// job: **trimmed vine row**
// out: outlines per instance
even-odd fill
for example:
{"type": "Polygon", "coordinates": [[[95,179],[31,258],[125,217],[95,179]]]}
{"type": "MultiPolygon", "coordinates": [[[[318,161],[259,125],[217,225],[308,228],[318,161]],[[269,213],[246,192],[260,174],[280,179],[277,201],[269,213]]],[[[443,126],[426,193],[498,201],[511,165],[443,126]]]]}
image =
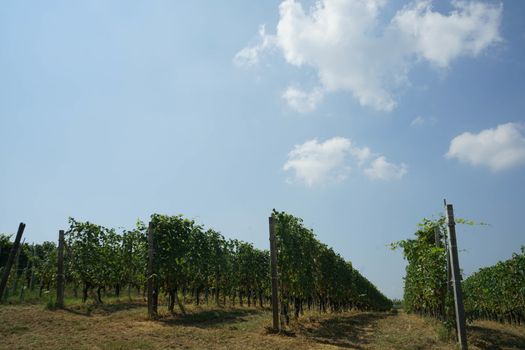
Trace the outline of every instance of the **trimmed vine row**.
{"type": "Polygon", "coordinates": [[[307,308],[311,310],[314,306],[320,311],[342,311],[357,308],[363,310],[389,310],[392,306],[392,302],[385,296],[369,281],[353,268],[351,263],[346,261],[332,249],[317,240],[313,231],[303,226],[302,220],[284,212],[278,212],[274,210],[272,214],[276,222],[276,235],[278,251],[280,302],[285,320],[288,324],[292,308],[296,318],[307,308]]]}
{"type": "MultiPolygon", "coordinates": [[[[130,298],[132,290],[145,296],[147,280],[155,277],[159,295],[163,296],[169,311],[175,311],[176,305],[184,314],[187,303],[199,304],[212,302],[219,305],[243,305],[264,307],[270,303],[271,288],[269,251],[255,248],[252,244],[234,239],[227,239],[214,229],[207,229],[193,220],[184,217],[152,214],[149,227],[154,231],[154,243],[156,250],[154,265],[156,273],[152,276],[147,274],[148,248],[148,227],[139,220],[133,229],[120,232],[97,224],[69,219],[69,228],[65,233],[65,279],[67,288],[84,301],[91,300],[102,304],[106,295],[122,296],[124,289],[130,298]]],[[[281,298],[283,313],[288,321],[292,313],[297,317],[307,309],[323,312],[347,310],[353,308],[365,310],[386,310],[391,308],[391,301],[378,291],[376,287],[332,249],[317,240],[312,230],[305,228],[300,219],[286,213],[273,211],[277,224],[276,234],[279,251],[281,298]]],[[[29,284],[30,277],[45,291],[51,290],[56,284],[56,266],[57,246],[50,241],[39,245],[23,245],[21,252],[20,265],[24,267],[12,274],[11,286],[14,280],[29,284]]],[[[2,239],[2,254],[7,251],[9,240],[6,235],[2,239]]]]}
{"type": "Polygon", "coordinates": [[[452,304],[451,297],[447,291],[447,257],[446,248],[440,243],[436,241],[436,229],[439,233],[439,240],[442,240],[445,230],[445,219],[442,215],[438,220],[423,219],[419,224],[414,239],[403,240],[392,244],[393,249],[401,248],[408,263],[406,269],[406,275],[404,279],[404,291],[403,306],[407,312],[444,319],[452,312],[452,304]]]}
{"type": "MultiPolygon", "coordinates": [[[[435,317],[444,321],[446,325],[453,326],[455,321],[452,295],[448,288],[447,265],[447,256],[445,230],[445,217],[434,220],[423,219],[418,225],[415,239],[404,240],[392,244],[393,249],[402,248],[404,256],[408,263],[406,269],[403,304],[406,311],[435,317]],[[436,229],[440,233],[436,242],[436,229]]],[[[525,247],[521,247],[521,253],[513,254],[512,258],[489,267],[482,268],[462,282],[463,295],[466,315],[469,320],[484,319],[517,324],[521,324],[525,318],[525,247]]],[[[456,219],[457,223],[473,225],[474,222],[462,219],[456,219]]]]}
{"type": "Polygon", "coordinates": [[[506,260],[489,267],[482,268],[478,271],[466,279],[463,283],[463,288],[465,296],[465,307],[467,315],[470,319],[485,319],[516,324],[521,324],[525,319],[525,247],[521,247],[521,253],[514,253],[511,259],[506,260]]]}

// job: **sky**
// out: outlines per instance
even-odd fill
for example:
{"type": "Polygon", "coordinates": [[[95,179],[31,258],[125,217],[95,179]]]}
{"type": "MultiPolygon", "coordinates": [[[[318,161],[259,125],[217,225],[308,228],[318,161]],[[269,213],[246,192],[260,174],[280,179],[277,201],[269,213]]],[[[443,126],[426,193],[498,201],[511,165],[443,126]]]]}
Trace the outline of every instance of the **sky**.
{"type": "Polygon", "coordinates": [[[402,297],[405,262],[400,252],[388,249],[391,242],[412,237],[421,218],[438,217],[443,211],[443,198],[454,205],[456,216],[490,224],[486,226],[457,226],[460,263],[466,277],[481,267],[509,258],[525,244],[522,218],[525,202],[525,1],[385,1],[381,0],[257,1],[87,1],[3,1],[0,7],[0,233],[14,233],[20,221],[26,223],[26,242],[57,240],[58,229],[67,229],[68,216],[110,227],[132,228],[137,219],[147,221],[151,213],[182,214],[229,237],[251,242],[258,248],[268,249],[268,218],[273,208],[303,218],[305,226],[313,229],[319,240],[333,247],[390,298],[402,297]]]}

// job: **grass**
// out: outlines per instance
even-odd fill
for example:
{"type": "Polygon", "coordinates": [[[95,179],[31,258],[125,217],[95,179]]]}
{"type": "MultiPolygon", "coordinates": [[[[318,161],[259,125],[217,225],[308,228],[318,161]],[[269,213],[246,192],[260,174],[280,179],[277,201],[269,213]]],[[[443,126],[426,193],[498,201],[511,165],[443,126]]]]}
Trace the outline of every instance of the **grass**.
{"type": "MultiPolygon", "coordinates": [[[[98,305],[67,299],[65,310],[49,310],[42,304],[0,305],[0,349],[166,349],[170,348],[185,349],[288,349],[456,349],[455,345],[440,338],[438,324],[420,317],[399,312],[386,313],[358,312],[327,314],[310,313],[291,323],[286,332],[275,334],[269,331],[271,316],[269,310],[260,308],[201,306],[187,305],[187,315],[169,313],[165,307],[161,307],[158,321],[152,321],[147,318],[146,306],[142,299],[135,299],[130,302],[125,298],[106,298],[104,304],[98,305]]],[[[470,349],[525,349],[525,327],[504,326],[490,322],[477,322],[469,328],[470,349]]]]}
{"type": "Polygon", "coordinates": [[[482,349],[525,349],[525,326],[511,326],[488,321],[479,321],[469,327],[469,332],[468,339],[470,343],[482,349]]]}

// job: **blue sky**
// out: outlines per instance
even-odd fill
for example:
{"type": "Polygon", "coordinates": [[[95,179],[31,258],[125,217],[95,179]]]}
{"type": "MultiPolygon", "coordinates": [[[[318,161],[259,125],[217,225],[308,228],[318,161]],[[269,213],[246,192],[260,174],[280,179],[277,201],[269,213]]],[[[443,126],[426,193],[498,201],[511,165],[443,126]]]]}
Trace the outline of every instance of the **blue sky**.
{"type": "Polygon", "coordinates": [[[306,226],[313,228],[320,239],[341,254],[390,297],[401,297],[405,263],[400,253],[390,251],[386,244],[412,236],[420,219],[441,213],[443,197],[454,204],[457,216],[490,223],[482,227],[458,227],[459,259],[466,274],[511,256],[525,243],[521,217],[525,208],[525,21],[525,4],[518,1],[499,2],[375,1],[370,2],[323,0],[319,2],[286,0],[253,2],[91,1],[4,1],[0,8],[0,232],[13,232],[20,221],[26,222],[26,241],[56,240],[58,229],[67,228],[68,216],[112,227],[131,227],[138,218],[146,221],[151,213],[183,214],[230,237],[252,242],[258,247],[267,249],[267,218],[273,207],[303,218],[306,226]]]}

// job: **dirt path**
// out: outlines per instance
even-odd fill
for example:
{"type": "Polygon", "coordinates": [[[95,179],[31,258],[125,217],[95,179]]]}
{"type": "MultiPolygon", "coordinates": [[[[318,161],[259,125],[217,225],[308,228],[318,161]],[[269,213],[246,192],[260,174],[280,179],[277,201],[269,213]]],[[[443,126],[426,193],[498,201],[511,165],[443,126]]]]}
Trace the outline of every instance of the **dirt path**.
{"type": "MultiPolygon", "coordinates": [[[[363,349],[456,349],[454,342],[449,341],[446,330],[437,321],[399,312],[400,313],[352,313],[339,315],[315,316],[304,319],[295,326],[298,334],[306,338],[322,344],[329,344],[340,348],[363,349]]],[[[525,327],[503,325],[493,322],[481,321],[469,325],[468,332],[469,348],[474,350],[479,349],[510,349],[525,349],[525,327]]]]}
{"type": "Polygon", "coordinates": [[[360,312],[339,315],[313,316],[301,321],[296,327],[298,333],[304,337],[322,344],[329,344],[340,348],[363,349],[455,349],[445,341],[440,341],[433,325],[419,317],[398,313],[376,313],[360,312]]]}
{"type": "MultiPolygon", "coordinates": [[[[284,335],[271,334],[266,327],[272,322],[269,311],[252,308],[189,308],[189,315],[185,317],[165,314],[159,321],[149,321],[146,316],[146,309],[143,303],[121,303],[92,310],[81,307],[58,311],[45,310],[41,305],[11,306],[0,306],[0,349],[195,349],[281,349],[286,350],[301,349],[455,349],[455,345],[440,338],[435,322],[402,313],[371,313],[361,312],[306,316],[291,324],[288,332],[284,335]]],[[[470,327],[470,349],[525,349],[525,327],[502,326],[491,322],[480,322],[470,327]]]]}

